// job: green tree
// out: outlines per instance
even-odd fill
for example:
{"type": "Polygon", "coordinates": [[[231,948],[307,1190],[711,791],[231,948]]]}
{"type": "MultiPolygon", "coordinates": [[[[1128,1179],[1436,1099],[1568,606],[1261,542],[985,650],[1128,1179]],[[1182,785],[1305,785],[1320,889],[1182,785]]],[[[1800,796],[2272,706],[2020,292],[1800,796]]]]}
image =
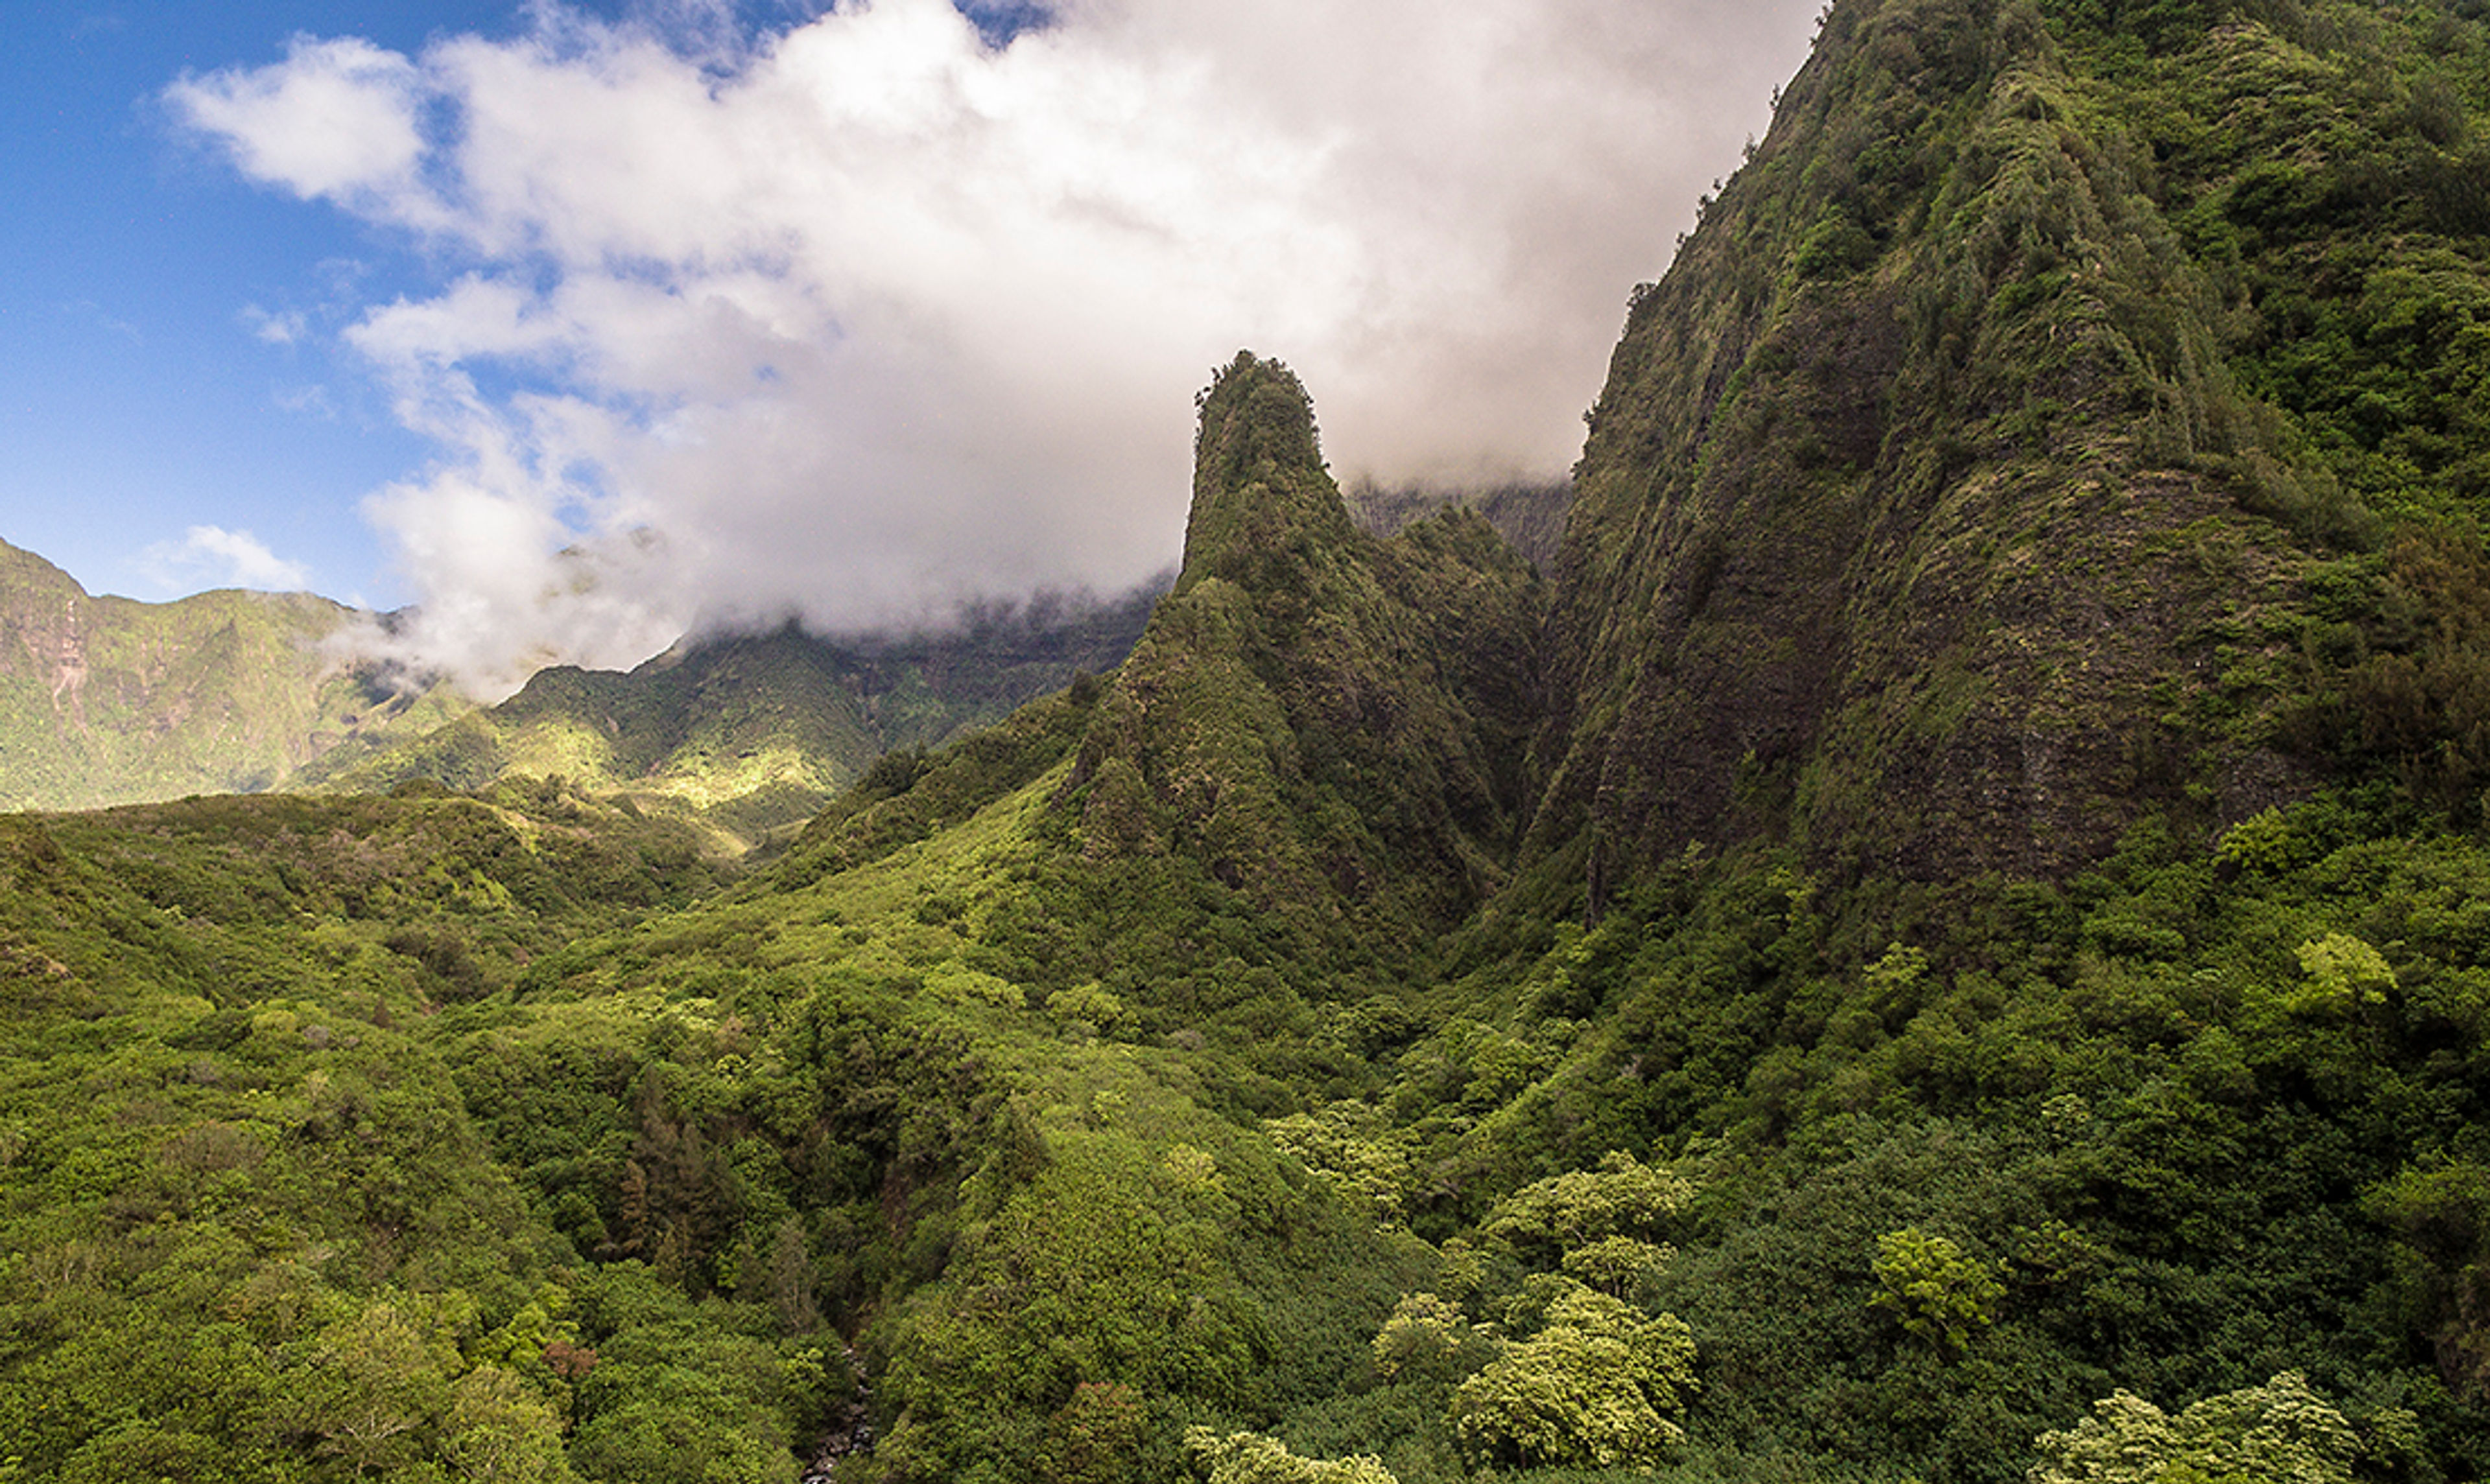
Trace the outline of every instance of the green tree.
{"type": "Polygon", "coordinates": [[[1896,1312],[1906,1332],[1958,1354],[1968,1346],[1972,1333],[1994,1323],[1994,1306],[2006,1292],[1993,1265],[1966,1255],[1952,1240],[1908,1227],[1881,1235],[1872,1270],[1880,1289],[1869,1304],[1896,1312]]]}
{"type": "Polygon", "coordinates": [[[1463,1445],[1478,1462],[1503,1466],[1625,1466],[1653,1463],[1685,1435],[1674,1417],[1694,1386],[1694,1344],[1689,1327],[1671,1315],[1647,1316],[1620,1300],[1565,1279],[1566,1291],[1548,1309],[1548,1323],[1535,1336],[1511,1345],[1454,1393],[1453,1419],[1463,1445]]]}
{"type": "Polygon", "coordinates": [[[657,1384],[582,1424],[571,1448],[579,1469],[590,1477],[619,1484],[777,1484],[787,1476],[791,1463],[788,1453],[723,1391],[688,1375],[652,1378],[657,1384]]]}
{"type": "Polygon", "coordinates": [[[420,1325],[395,1303],[376,1300],[353,1318],[336,1321],[321,1332],[301,1400],[300,1426],[318,1441],[318,1450],[346,1460],[356,1476],[407,1464],[426,1451],[449,1398],[449,1374],[457,1362],[456,1352],[437,1330],[420,1325]]]}
{"type": "Polygon", "coordinates": [[[2307,980],[2302,987],[2285,1001],[2288,1009],[2304,1013],[2338,1014],[2361,1005],[2385,1003],[2386,991],[2395,986],[2395,975],[2379,951],[2360,938],[2331,931],[2321,937],[2302,942],[2295,952],[2307,980]]]}
{"type": "Polygon", "coordinates": [[[1481,1230],[1484,1237],[1509,1243],[1525,1256],[1560,1260],[1562,1254],[1613,1237],[1645,1234],[1681,1208],[1692,1193],[1692,1184],[1675,1175],[1641,1164],[1630,1155],[1611,1150],[1597,1170],[1575,1170],[1526,1185],[1498,1203],[1481,1230]]]}
{"type": "Polygon", "coordinates": [[[1639,1279],[1665,1266],[1674,1254],[1672,1247],[1620,1235],[1609,1237],[1567,1252],[1562,1263],[1564,1272],[1613,1297],[1625,1298],[1639,1279]]]}
{"type": "Polygon", "coordinates": [[[1238,1433],[1221,1437],[1205,1427],[1188,1429],[1184,1444],[1208,1484],[1399,1484],[1377,1458],[1361,1455],[1339,1460],[1308,1459],[1295,1454],[1275,1439],[1252,1433],[1238,1433]]]}
{"type": "Polygon", "coordinates": [[[1389,1381],[1406,1373],[1423,1376],[1439,1374],[1477,1339],[1477,1332],[1465,1319],[1459,1305],[1429,1292],[1404,1296],[1375,1336],[1370,1349],[1377,1375],[1389,1381]]]}
{"type": "Polygon", "coordinates": [[[2339,1412],[2310,1389],[2301,1373],[2287,1371],[2264,1384],[2204,1399],[2172,1417],[2146,1400],[2121,1389],[2097,1403],[2093,1414],[2072,1429],[2043,1434],[2037,1441],[2041,1456],[2027,1474],[2028,1484],[2186,1484],[2201,1480],[2274,1481],[2278,1484],[2348,1484],[2360,1441],[2339,1412]]]}
{"type": "Polygon", "coordinates": [[[561,1419],[553,1406],[507,1370],[487,1363],[460,1378],[451,1390],[444,1453],[459,1474],[482,1484],[549,1484],[573,1478],[563,1448],[561,1419]]]}
{"type": "Polygon", "coordinates": [[[1050,1484],[1126,1484],[1138,1476],[1147,1421],[1138,1394],[1120,1384],[1084,1382],[1077,1386],[1071,1399],[1051,1418],[1038,1462],[1040,1476],[1050,1484]]]}

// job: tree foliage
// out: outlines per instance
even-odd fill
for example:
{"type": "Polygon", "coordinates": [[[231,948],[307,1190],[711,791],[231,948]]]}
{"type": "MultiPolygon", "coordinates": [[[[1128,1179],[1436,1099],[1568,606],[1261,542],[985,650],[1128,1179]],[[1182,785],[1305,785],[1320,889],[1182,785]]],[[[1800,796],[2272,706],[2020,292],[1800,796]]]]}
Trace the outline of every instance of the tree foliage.
{"type": "Polygon", "coordinates": [[[1295,377],[1243,356],[1206,392],[1187,569],[1125,666],[953,743],[894,756],[765,864],[726,880],[688,830],[549,782],[325,800],[263,796],[0,822],[0,1474],[53,1479],[779,1479],[829,1459],[840,1481],[1572,1479],[1664,1468],[1686,1480],[2467,1479],[2490,1470],[2490,848],[2480,809],[2490,570],[2477,530],[2479,171],[2490,38],[2465,8],[1841,0],[1776,128],[1632,319],[1593,424],[1568,546],[1546,577],[1460,511],[1374,535],[1346,518],[1295,377]]]}
{"type": "Polygon", "coordinates": [[[1607,1295],[1571,1284],[1548,1308],[1545,1326],[1530,1338],[1508,1345],[1484,1369],[1462,1384],[1453,1398],[1456,1425],[1466,1447],[1480,1460],[1511,1466],[1575,1465],[1604,1467],[1658,1463],[1685,1434],[1676,1417],[1694,1386],[1694,1341],[1686,1325],[1670,1316],[1648,1317],[1607,1295]]]}
{"type": "Polygon", "coordinates": [[[2152,1484],[2174,1479],[2261,1479],[2304,1484],[2349,1484],[2361,1445],[2338,1411],[2316,1395],[2299,1373],[2283,1373],[2262,1384],[2208,1397],[2174,1416],[2123,1389],[2096,1403],[2093,1414],[2069,1431],[2048,1433],[2039,1440],[2041,1457],[2028,1475],[2032,1484],[2152,1484]]]}

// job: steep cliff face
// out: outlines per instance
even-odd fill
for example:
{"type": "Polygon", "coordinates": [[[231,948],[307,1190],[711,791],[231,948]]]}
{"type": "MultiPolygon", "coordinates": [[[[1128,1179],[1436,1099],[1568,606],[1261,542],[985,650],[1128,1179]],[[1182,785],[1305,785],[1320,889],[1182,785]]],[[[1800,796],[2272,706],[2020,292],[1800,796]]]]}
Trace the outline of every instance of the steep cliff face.
{"type": "Polygon", "coordinates": [[[1387,542],[1357,529],[1321,460],[1307,392],[1283,365],[1241,353],[1204,394],[1183,571],[1089,726],[1075,771],[1087,850],[1102,855],[1197,850],[1216,878],[1267,903],[1333,921],[1366,912],[1409,928],[1446,925],[1502,881],[1525,801],[1520,746],[1538,695],[1534,656],[1540,593],[1529,568],[1475,513],[1455,512],[1414,525],[1387,542]]]}
{"type": "MultiPolygon", "coordinates": [[[[1594,899],[1689,843],[1786,838],[1822,865],[1937,880],[1992,870],[2052,875],[2097,856],[2142,812],[2175,807],[2214,824],[2237,818],[2305,785],[2306,762],[2275,740],[2316,586],[2344,582],[2382,532],[2354,466],[2329,454],[2330,424],[2273,376],[2274,291],[2292,242],[2240,243],[2263,166],[2235,148],[2213,150],[2263,69],[2289,64],[2308,104],[2355,114],[2356,92],[2399,86],[2254,22],[2183,15],[2149,49],[2068,14],[1989,0],[1869,0],[1834,6],[1815,55],[1781,100],[1773,130],[1708,210],[1662,283],[1638,290],[1581,458],[1549,647],[1556,709],[1540,744],[1550,785],[1532,828],[1536,858],[1576,857],[1594,899]]],[[[2341,140],[2307,134],[2305,119],[2273,131],[2320,166],[2341,140]]],[[[2416,179],[2467,157],[2451,135],[2410,156],[2416,179]]],[[[2338,226],[2374,237],[2399,197],[2386,188],[2367,216],[2347,208],[2338,226]]]]}

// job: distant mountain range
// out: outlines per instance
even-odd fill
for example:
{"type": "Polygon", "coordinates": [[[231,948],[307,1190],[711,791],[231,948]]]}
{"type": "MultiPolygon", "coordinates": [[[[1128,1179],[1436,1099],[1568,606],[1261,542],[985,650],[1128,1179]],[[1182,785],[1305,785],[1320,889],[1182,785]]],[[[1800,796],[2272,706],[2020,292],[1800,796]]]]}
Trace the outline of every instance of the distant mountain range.
{"type": "Polygon", "coordinates": [[[1161,588],[1154,583],[1114,601],[1047,601],[973,614],[955,631],[929,635],[816,637],[791,624],[771,633],[687,640],[626,673],[558,667],[540,671],[511,699],[425,731],[331,751],[295,773],[286,785],[327,791],[382,791],[419,778],[468,790],[509,777],[554,778],[646,807],[680,810],[702,819],[732,848],[748,847],[806,819],[887,753],[929,748],[1001,718],[1026,701],[1119,664],[1140,634],[1161,588]]]}
{"type": "Polygon", "coordinates": [[[1544,572],[1552,572],[1561,551],[1573,489],[1570,478],[1539,481],[1518,481],[1455,491],[1424,486],[1386,487],[1365,479],[1342,488],[1341,495],[1353,524],[1376,536],[1391,536],[1422,517],[1456,506],[1476,512],[1527,561],[1544,572]]]}
{"type": "Polygon", "coordinates": [[[701,818],[727,849],[760,842],[774,828],[803,819],[887,752],[937,746],[1084,673],[1113,669],[1134,643],[1163,583],[1107,601],[1051,599],[970,611],[947,633],[815,637],[791,625],[771,633],[689,638],[627,673],[557,667],[540,672],[507,701],[482,707],[443,679],[411,676],[376,658],[386,618],[311,595],[222,590],[159,604],[88,594],[70,575],[31,553],[0,543],[0,810],[75,810],[206,794],[277,790],[383,791],[420,779],[465,790],[509,777],[551,778],[701,818]]]}
{"type": "MultiPolygon", "coordinates": [[[[1113,671],[1134,646],[1166,579],[1107,600],[1054,597],[966,610],[952,627],[919,633],[816,636],[791,625],[769,633],[692,636],[628,672],[551,667],[500,705],[480,706],[449,683],[377,659],[388,618],[312,595],[222,590],[159,604],[92,594],[43,556],[0,542],[0,810],[77,810],[208,794],[278,790],[382,791],[420,779],[463,791],[513,777],[551,778],[700,819],[722,850],[740,851],[798,824],[887,753],[937,747],[1086,673],[1113,671]]],[[[1381,534],[1449,503],[1476,508],[1527,556],[1551,559],[1569,491],[1562,482],[1461,492],[1359,487],[1355,519],[1381,534]]]]}
{"type": "Polygon", "coordinates": [[[353,634],[375,617],[317,596],[225,590],[161,604],[90,595],[65,572],[32,554],[0,542],[0,809],[77,809],[202,793],[260,791],[280,785],[305,764],[342,745],[428,730],[474,705],[443,686],[402,687],[354,654],[353,634]]]}

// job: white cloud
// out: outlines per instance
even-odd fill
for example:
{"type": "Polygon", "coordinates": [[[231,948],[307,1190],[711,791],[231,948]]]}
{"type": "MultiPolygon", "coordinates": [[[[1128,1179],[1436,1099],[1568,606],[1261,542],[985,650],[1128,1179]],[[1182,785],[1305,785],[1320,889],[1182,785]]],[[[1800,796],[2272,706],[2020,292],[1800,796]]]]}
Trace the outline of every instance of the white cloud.
{"type": "Polygon", "coordinates": [[[256,304],[246,304],[241,312],[240,318],[256,339],[268,344],[278,346],[292,346],[304,338],[308,328],[306,317],[299,310],[274,312],[256,304]]]}
{"type": "Polygon", "coordinates": [[[240,587],[277,591],[308,590],[311,581],[307,566],[279,557],[248,531],[228,530],[213,526],[193,526],[180,542],[159,542],[146,548],[140,557],[140,569],[165,591],[195,590],[205,587],[240,587]]]}
{"type": "Polygon", "coordinates": [[[334,422],[338,420],[338,413],[326,387],[318,383],[273,387],[271,398],[273,405],[287,413],[314,417],[322,421],[334,422]]]}
{"type": "Polygon", "coordinates": [[[252,70],[227,70],[201,76],[186,75],[167,90],[167,100],[182,122],[227,146],[237,166],[257,181],[285,186],[304,198],[326,197],[351,204],[390,194],[401,210],[426,145],[419,125],[424,89],[420,71],[410,60],[361,39],[319,40],[299,35],[289,42],[285,63],[252,70]]]}
{"type": "Polygon", "coordinates": [[[874,0],[728,48],[715,5],[677,6],[688,19],[614,26],[540,5],[534,33],[507,43],[452,37],[409,59],[354,40],[296,40],[284,63],[178,82],[175,110],[254,178],[411,233],[446,270],[428,294],[365,307],[346,337],[384,375],[401,419],[439,442],[441,458],[369,501],[423,604],[426,655],[494,690],[544,656],[627,664],[699,618],[800,614],[821,625],[896,619],[972,592],[1133,581],[1174,558],[1188,494],[1191,393],[1241,345],[1289,360],[1314,391],[1336,470],[1398,478],[1561,471],[1572,461],[1632,284],[1658,273],[1706,183],[1726,172],[1806,44],[1812,0],[1066,0],[1050,25],[994,48],[945,0],[874,0]]]}

